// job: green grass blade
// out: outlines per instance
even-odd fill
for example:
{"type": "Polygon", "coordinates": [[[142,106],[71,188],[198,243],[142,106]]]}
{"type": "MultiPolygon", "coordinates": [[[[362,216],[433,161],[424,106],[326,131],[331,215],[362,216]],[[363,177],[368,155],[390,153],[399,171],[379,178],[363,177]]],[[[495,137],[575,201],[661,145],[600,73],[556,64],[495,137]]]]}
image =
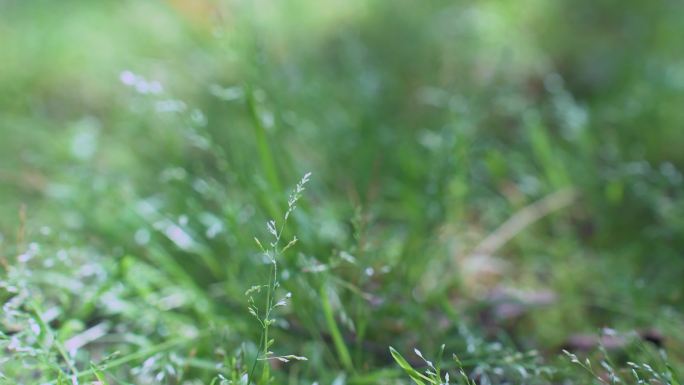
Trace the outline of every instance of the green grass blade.
{"type": "Polygon", "coordinates": [[[327,291],[325,286],[322,286],[320,292],[323,311],[328,329],[332,337],[336,352],[344,368],[352,373],[354,369],[350,354],[334,317],[333,311],[330,303],[327,291]]]}
{"type": "Polygon", "coordinates": [[[390,352],[392,356],[397,363],[411,378],[417,385],[425,385],[427,380],[427,383],[434,384],[434,382],[429,378],[414,369],[398,351],[392,347],[390,347],[390,352]]]}

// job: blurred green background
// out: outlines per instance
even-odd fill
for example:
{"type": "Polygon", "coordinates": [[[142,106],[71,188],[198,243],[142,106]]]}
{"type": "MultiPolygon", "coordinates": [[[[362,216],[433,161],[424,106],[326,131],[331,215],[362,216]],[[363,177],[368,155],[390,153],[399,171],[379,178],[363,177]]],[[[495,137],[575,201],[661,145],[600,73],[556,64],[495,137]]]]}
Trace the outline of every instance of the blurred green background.
{"type": "MultiPolygon", "coordinates": [[[[280,262],[282,286],[294,294],[292,304],[282,311],[275,349],[307,356],[310,361],[276,368],[276,383],[398,383],[387,346],[410,352],[416,346],[433,353],[444,342],[450,351],[474,354],[480,341],[499,341],[515,349],[537,349],[551,361],[581,333],[595,333],[602,328],[653,334],[677,367],[684,361],[684,283],[684,107],[684,5],[679,1],[462,1],[258,0],[78,1],[0,1],[0,254],[10,283],[14,265],[29,267],[20,280],[45,308],[60,309],[50,324],[64,340],[106,320],[109,337],[84,347],[75,361],[88,363],[116,350],[134,350],[173,338],[184,329],[227,328],[220,336],[177,351],[178,357],[193,357],[180,377],[167,373],[166,383],[208,379],[215,375],[214,363],[258,339],[258,330],[246,309],[245,289],[266,279],[268,273],[252,237],[266,238],[266,221],[284,215],[290,190],[305,172],[313,177],[285,233],[301,240],[280,262]],[[508,221],[512,234],[489,250],[480,243],[508,221]],[[351,362],[334,341],[335,327],[342,333],[351,362]],[[560,199],[558,210],[546,210],[535,201],[560,199]],[[515,222],[528,214],[539,220],[515,222]]],[[[141,372],[112,373],[123,382],[154,383],[141,372]]],[[[30,372],[5,364],[4,372],[21,379],[30,372]]],[[[482,342],[483,356],[495,354],[482,342]]],[[[492,374],[491,383],[507,381],[492,374]]]]}

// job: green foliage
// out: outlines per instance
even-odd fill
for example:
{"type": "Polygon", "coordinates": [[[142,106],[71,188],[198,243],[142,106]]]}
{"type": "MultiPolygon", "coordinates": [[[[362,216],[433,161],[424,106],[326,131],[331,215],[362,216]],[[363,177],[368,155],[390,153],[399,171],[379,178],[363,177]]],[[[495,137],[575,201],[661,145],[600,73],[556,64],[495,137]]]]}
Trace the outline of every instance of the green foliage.
{"type": "Polygon", "coordinates": [[[603,383],[612,372],[624,382],[652,381],[676,385],[684,364],[684,286],[684,219],[684,135],[681,8],[676,1],[461,1],[213,0],[58,2],[0,0],[0,253],[0,383],[15,384],[312,384],[358,384],[445,383],[480,384],[603,383]],[[573,347],[575,339],[605,327],[657,336],[642,350],[635,341],[602,354],[595,344],[573,347]],[[419,346],[426,352],[454,352],[453,360],[431,362],[406,353],[419,346]],[[583,364],[590,358],[592,373],[559,359],[563,346],[583,364]],[[309,169],[315,174],[300,203],[309,169]],[[290,196],[286,186],[306,174],[290,196]]]}

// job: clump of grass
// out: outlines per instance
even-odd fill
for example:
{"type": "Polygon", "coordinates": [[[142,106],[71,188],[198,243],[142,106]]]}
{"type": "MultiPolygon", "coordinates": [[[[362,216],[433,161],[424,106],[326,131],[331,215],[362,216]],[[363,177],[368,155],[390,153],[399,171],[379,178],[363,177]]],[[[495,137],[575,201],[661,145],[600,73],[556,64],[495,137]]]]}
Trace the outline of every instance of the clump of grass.
{"type": "Polygon", "coordinates": [[[669,360],[665,349],[659,349],[656,355],[642,341],[634,343],[640,352],[646,353],[646,359],[640,358],[638,363],[627,359],[617,363],[611,356],[604,346],[599,345],[599,355],[596,362],[587,357],[582,359],[576,354],[564,349],[563,353],[572,364],[579,368],[599,384],[609,385],[620,384],[631,384],[638,385],[647,384],[670,385],[681,385],[678,374],[669,360]]]}
{"type": "Polygon", "coordinates": [[[457,354],[452,354],[452,362],[450,366],[443,366],[442,361],[446,345],[441,346],[435,362],[427,359],[420,350],[414,348],[414,353],[423,363],[424,368],[422,372],[416,369],[417,365],[409,363],[396,349],[390,346],[390,352],[395,361],[413,381],[416,385],[450,385],[503,384],[512,383],[544,383],[555,370],[540,363],[537,351],[531,351],[524,353],[508,349],[503,349],[496,342],[497,350],[502,351],[500,355],[490,354],[486,356],[475,356],[462,360],[457,354]],[[456,373],[450,376],[449,370],[456,373]]]}
{"type": "MultiPolygon", "coordinates": [[[[2,307],[0,314],[0,384],[88,384],[95,381],[105,385],[108,379],[116,379],[123,375],[139,384],[157,383],[162,380],[175,381],[183,377],[185,361],[173,353],[188,342],[200,340],[202,335],[193,332],[191,336],[181,336],[183,331],[158,343],[143,336],[142,331],[135,326],[137,321],[154,314],[161,326],[174,315],[153,313],[155,304],[145,298],[127,298],[123,284],[130,288],[127,277],[103,274],[105,265],[109,271],[116,270],[89,250],[78,248],[51,248],[51,239],[43,239],[44,243],[33,242],[26,246],[19,244],[0,270],[0,300],[2,307]],[[107,319],[93,325],[84,324],[87,316],[107,319]]],[[[142,280],[136,283],[143,286],[154,280],[147,276],[148,282],[142,280]]]]}

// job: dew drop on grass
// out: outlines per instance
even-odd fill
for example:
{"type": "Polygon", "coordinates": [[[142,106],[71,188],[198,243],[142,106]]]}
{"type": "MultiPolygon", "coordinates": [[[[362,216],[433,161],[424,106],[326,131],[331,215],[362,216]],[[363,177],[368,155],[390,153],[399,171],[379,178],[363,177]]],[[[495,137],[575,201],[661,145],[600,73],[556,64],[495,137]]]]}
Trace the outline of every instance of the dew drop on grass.
{"type": "Polygon", "coordinates": [[[205,236],[211,240],[224,231],[224,226],[223,221],[214,215],[208,212],[206,212],[201,214],[199,220],[206,228],[205,232],[205,236]]]}
{"type": "Polygon", "coordinates": [[[148,83],[144,80],[140,79],[134,85],[136,91],[141,94],[146,94],[150,92],[150,87],[148,83]]]}
{"type": "Polygon", "coordinates": [[[100,126],[100,124],[98,120],[92,117],[86,117],[77,122],[75,128],[76,132],[72,138],[71,143],[71,153],[76,158],[84,161],[92,158],[97,149],[98,133],[100,126]]]}
{"type": "Polygon", "coordinates": [[[184,214],[179,217],[178,222],[181,226],[185,226],[188,224],[189,220],[188,216],[184,214]]]}
{"type": "Polygon", "coordinates": [[[67,250],[61,249],[59,250],[58,250],[56,255],[57,255],[58,260],[62,262],[66,262],[69,258],[67,250]]]}
{"type": "Polygon", "coordinates": [[[31,330],[35,335],[36,336],[40,336],[41,332],[41,329],[37,322],[32,318],[30,318],[29,321],[29,326],[31,330]]]}
{"type": "Polygon", "coordinates": [[[193,109],[190,115],[190,117],[193,123],[194,123],[198,126],[203,127],[207,125],[207,118],[206,116],[201,110],[197,109],[193,109]]]}
{"type": "Polygon", "coordinates": [[[150,240],[151,236],[149,230],[142,228],[136,231],[134,235],[134,239],[136,243],[137,244],[141,246],[147,245],[150,240]]]}
{"type": "Polygon", "coordinates": [[[171,113],[182,112],[186,109],[186,105],[183,101],[174,99],[170,99],[166,100],[161,100],[157,101],[154,105],[155,109],[158,113],[171,113]]]}
{"type": "Polygon", "coordinates": [[[240,99],[244,94],[242,88],[237,86],[229,87],[224,88],[216,84],[214,84],[209,87],[209,92],[214,96],[222,100],[227,101],[231,101],[240,99]]]}
{"type": "Polygon", "coordinates": [[[148,83],[150,93],[155,94],[160,94],[162,91],[163,93],[163,87],[160,82],[155,80],[148,83]]]}
{"type": "Polygon", "coordinates": [[[128,70],[122,71],[119,77],[120,80],[124,85],[131,86],[135,84],[137,78],[135,74],[128,70]]]}
{"type": "Polygon", "coordinates": [[[190,236],[181,228],[177,225],[171,223],[164,231],[165,235],[175,244],[180,248],[184,250],[189,250],[194,246],[194,242],[190,236]]]}

